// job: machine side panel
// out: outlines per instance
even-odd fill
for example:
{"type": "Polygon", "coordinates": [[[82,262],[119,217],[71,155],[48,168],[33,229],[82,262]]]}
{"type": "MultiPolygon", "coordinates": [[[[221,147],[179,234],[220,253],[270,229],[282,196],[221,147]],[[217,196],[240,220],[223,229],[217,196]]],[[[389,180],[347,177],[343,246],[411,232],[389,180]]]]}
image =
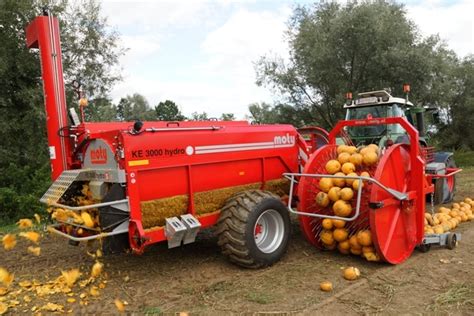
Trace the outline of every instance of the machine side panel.
{"type": "Polygon", "coordinates": [[[212,190],[216,188],[222,188],[262,182],[262,164],[261,159],[256,158],[252,159],[238,160],[198,165],[192,167],[192,182],[193,188],[196,192],[212,190]]]}
{"type": "MultiPolygon", "coordinates": [[[[187,213],[199,216],[217,211],[231,195],[247,189],[267,189],[265,183],[282,179],[282,172],[296,172],[299,166],[297,136],[296,130],[289,125],[274,126],[227,126],[223,129],[215,131],[182,131],[150,133],[146,132],[140,135],[122,134],[125,155],[123,162],[128,174],[134,176],[128,180],[129,186],[132,219],[142,223],[144,229],[162,226],[165,218],[187,213]]],[[[275,187],[274,182],[271,188],[275,187]]]]}
{"type": "Polygon", "coordinates": [[[176,167],[155,169],[149,169],[136,172],[136,183],[138,184],[139,188],[140,201],[147,201],[167,197],[186,194],[189,194],[188,185],[188,180],[189,182],[186,166],[180,166],[176,167]]]}

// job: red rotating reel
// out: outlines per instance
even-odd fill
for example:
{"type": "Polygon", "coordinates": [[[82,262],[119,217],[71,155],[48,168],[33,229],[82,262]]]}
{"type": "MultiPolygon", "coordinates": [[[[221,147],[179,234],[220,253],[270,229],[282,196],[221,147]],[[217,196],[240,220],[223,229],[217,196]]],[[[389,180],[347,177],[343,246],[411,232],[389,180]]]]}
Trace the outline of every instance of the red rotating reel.
{"type": "MultiPolygon", "coordinates": [[[[365,181],[362,191],[359,216],[351,222],[346,224],[350,236],[362,229],[370,229],[372,233],[374,246],[381,259],[392,264],[401,263],[409,257],[417,244],[421,242],[423,235],[423,220],[425,205],[425,196],[424,191],[426,183],[423,173],[424,168],[423,161],[419,155],[418,142],[418,133],[404,118],[388,118],[386,119],[376,119],[345,121],[339,122],[330,134],[330,143],[313,153],[304,169],[304,174],[326,174],[325,166],[328,161],[337,158],[335,139],[344,126],[378,125],[383,124],[400,124],[408,133],[412,145],[398,144],[390,146],[381,157],[377,165],[370,168],[360,168],[355,172],[368,171],[371,177],[385,187],[365,181]],[[387,192],[386,187],[403,194],[404,198],[400,200],[387,192]]],[[[320,177],[301,176],[298,187],[298,211],[303,212],[324,215],[333,215],[330,207],[323,208],[316,204],[316,195],[320,192],[319,185],[320,177]]],[[[322,217],[300,216],[300,223],[304,234],[310,243],[319,248],[324,248],[318,236],[322,229],[322,217]]],[[[349,217],[353,216],[356,203],[355,197],[352,201],[352,213],[349,217]]]]}
{"type": "MultiPolygon", "coordinates": [[[[334,216],[331,206],[323,208],[316,203],[316,195],[320,192],[319,185],[320,178],[302,176],[299,181],[298,190],[299,203],[298,210],[303,212],[334,216]]],[[[337,159],[337,154],[336,150],[337,146],[332,144],[323,147],[316,151],[310,158],[304,169],[304,174],[326,174],[325,166],[328,161],[332,159],[337,159]]],[[[350,236],[360,230],[367,229],[370,227],[368,212],[369,206],[369,200],[372,183],[364,183],[362,190],[360,209],[359,216],[354,220],[347,223],[345,227],[348,229],[350,236]]],[[[322,229],[322,218],[306,216],[300,216],[300,223],[304,233],[309,242],[319,248],[324,248],[319,238],[319,234],[322,229]]],[[[358,169],[356,172],[367,171],[372,178],[375,171],[375,167],[358,169]]],[[[356,205],[356,193],[351,203],[352,209],[353,210],[349,217],[354,216],[356,205]]]]}

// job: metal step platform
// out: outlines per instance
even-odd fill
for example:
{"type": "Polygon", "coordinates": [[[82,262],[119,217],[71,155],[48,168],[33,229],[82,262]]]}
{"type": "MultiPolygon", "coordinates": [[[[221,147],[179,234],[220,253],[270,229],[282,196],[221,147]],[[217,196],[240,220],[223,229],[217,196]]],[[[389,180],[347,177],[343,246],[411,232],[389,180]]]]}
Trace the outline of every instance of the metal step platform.
{"type": "Polygon", "coordinates": [[[83,170],[79,169],[75,170],[67,170],[62,173],[44,194],[39,201],[48,205],[54,204],[58,202],[58,201],[74,181],[76,181],[82,171],[83,170]]]}
{"type": "Polygon", "coordinates": [[[179,246],[183,243],[184,244],[188,244],[194,242],[196,239],[197,234],[201,226],[201,224],[195,217],[190,214],[180,215],[181,219],[177,218],[179,217],[166,218],[165,232],[168,242],[168,248],[174,248],[179,246]]]}

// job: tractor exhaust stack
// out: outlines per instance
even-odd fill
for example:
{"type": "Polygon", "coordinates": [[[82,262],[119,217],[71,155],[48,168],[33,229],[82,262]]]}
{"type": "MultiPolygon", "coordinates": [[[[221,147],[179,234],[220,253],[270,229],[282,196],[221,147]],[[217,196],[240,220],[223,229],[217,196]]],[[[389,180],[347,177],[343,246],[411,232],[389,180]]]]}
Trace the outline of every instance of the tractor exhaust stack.
{"type": "Polygon", "coordinates": [[[37,17],[27,26],[26,30],[27,48],[39,48],[41,64],[44,95],[46,114],[46,123],[53,182],[65,170],[69,169],[70,145],[68,138],[60,136],[62,129],[68,125],[62,63],[62,59],[59,31],[59,24],[57,18],[50,15],[46,15],[37,17]]]}

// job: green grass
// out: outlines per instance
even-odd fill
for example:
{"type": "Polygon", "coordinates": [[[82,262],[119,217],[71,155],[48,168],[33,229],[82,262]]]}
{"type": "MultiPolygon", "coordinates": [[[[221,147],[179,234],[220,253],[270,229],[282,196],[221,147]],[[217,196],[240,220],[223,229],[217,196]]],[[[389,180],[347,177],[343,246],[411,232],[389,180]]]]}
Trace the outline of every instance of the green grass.
{"type": "Polygon", "coordinates": [[[163,313],[160,307],[157,307],[150,306],[142,308],[142,313],[145,315],[162,315],[163,313]]]}
{"type": "Polygon", "coordinates": [[[272,295],[267,293],[257,292],[251,292],[247,294],[246,299],[251,302],[254,302],[260,304],[268,304],[274,302],[274,299],[272,295]]]}
{"type": "Polygon", "coordinates": [[[452,286],[445,292],[437,295],[434,300],[434,304],[429,306],[429,309],[434,310],[447,310],[451,308],[458,308],[466,306],[474,306],[474,289],[473,284],[457,284],[452,286]]]}
{"type": "Polygon", "coordinates": [[[0,234],[5,234],[15,232],[19,231],[18,230],[18,228],[16,224],[15,223],[9,224],[4,224],[0,223],[0,234]]]}
{"type": "MultiPolygon", "coordinates": [[[[5,224],[0,222],[0,235],[1,235],[9,233],[17,233],[21,231],[19,227],[18,227],[16,223],[5,224]]],[[[33,221],[33,226],[27,230],[31,230],[39,232],[43,231],[45,228],[42,221],[41,225],[34,222],[33,221]]]]}
{"type": "Polygon", "coordinates": [[[460,167],[465,167],[474,166],[474,151],[456,151],[454,154],[454,158],[457,166],[460,167]]]}

